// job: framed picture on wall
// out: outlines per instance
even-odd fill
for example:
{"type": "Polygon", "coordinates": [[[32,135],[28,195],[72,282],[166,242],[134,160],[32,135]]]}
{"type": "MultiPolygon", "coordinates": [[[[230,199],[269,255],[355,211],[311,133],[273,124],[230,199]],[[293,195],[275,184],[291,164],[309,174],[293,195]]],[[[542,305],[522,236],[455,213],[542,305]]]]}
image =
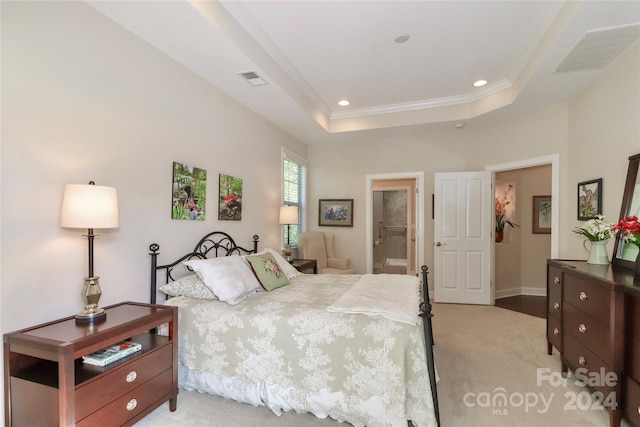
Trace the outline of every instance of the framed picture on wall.
{"type": "Polygon", "coordinates": [[[338,226],[353,227],[353,199],[319,199],[319,226],[338,226]]]}
{"type": "Polygon", "coordinates": [[[533,196],[532,228],[532,234],[551,234],[551,195],[546,195],[544,196],[533,196]]]}
{"type": "Polygon", "coordinates": [[[577,189],[578,191],[577,198],[578,214],[577,212],[578,220],[585,221],[595,218],[597,215],[601,215],[602,211],[602,178],[578,183],[577,189]]]}

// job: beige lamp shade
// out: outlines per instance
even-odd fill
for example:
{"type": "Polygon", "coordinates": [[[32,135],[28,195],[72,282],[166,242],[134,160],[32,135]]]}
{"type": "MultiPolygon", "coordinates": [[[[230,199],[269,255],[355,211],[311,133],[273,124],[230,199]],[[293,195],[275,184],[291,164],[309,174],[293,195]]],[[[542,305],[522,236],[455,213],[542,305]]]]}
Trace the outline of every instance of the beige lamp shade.
{"type": "Polygon", "coordinates": [[[296,224],[298,223],[298,206],[282,206],[280,209],[279,220],[279,224],[283,225],[296,224]]]}
{"type": "Polygon", "coordinates": [[[100,229],[115,228],[119,227],[119,218],[118,209],[117,192],[115,188],[111,187],[92,185],[69,184],[65,186],[62,206],[61,221],[61,227],[74,228],[100,229]]]}

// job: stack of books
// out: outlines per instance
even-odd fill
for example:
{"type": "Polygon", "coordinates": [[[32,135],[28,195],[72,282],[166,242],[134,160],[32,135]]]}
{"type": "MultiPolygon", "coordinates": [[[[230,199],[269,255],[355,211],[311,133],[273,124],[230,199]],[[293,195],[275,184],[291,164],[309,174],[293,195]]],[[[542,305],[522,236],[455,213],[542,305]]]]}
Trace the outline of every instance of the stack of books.
{"type": "Polygon", "coordinates": [[[142,345],[138,343],[130,341],[123,341],[113,345],[102,349],[83,357],[83,363],[102,367],[128,356],[142,349],[142,345]]]}

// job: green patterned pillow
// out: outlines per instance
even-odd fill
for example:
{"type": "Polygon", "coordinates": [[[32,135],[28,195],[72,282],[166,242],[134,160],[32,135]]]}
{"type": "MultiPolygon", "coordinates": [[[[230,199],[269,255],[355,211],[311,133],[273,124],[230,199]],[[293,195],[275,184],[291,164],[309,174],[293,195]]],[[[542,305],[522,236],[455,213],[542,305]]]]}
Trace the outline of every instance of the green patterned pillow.
{"type": "Polygon", "coordinates": [[[246,256],[246,259],[249,263],[259,282],[266,291],[270,291],[277,288],[289,284],[288,278],[271,253],[263,253],[263,254],[246,256]]]}

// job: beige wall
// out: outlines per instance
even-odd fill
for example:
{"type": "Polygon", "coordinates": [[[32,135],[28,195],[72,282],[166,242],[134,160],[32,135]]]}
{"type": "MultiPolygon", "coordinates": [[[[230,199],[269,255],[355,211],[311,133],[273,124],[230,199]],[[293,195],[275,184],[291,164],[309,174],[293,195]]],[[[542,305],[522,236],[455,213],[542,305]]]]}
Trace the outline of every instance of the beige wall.
{"type": "Polygon", "coordinates": [[[498,182],[513,183],[516,191],[516,209],[512,220],[521,227],[512,228],[506,227],[508,231],[504,242],[495,244],[494,262],[495,266],[495,284],[496,298],[521,294],[530,295],[546,295],[546,260],[550,257],[551,249],[551,234],[534,234],[532,228],[533,196],[551,195],[551,165],[545,165],[495,173],[496,187],[498,189],[498,182]]]}
{"type": "Polygon", "coordinates": [[[78,312],[83,304],[79,293],[88,268],[86,230],[62,230],[58,222],[64,184],[89,182],[117,187],[120,207],[120,229],[100,231],[95,243],[95,267],[103,291],[102,306],[126,300],[148,301],[149,266],[148,245],[154,242],[161,244],[161,260],[168,261],[192,249],[192,245],[207,232],[222,229],[241,240],[237,243],[249,246],[253,233],[261,236],[261,247],[279,247],[280,228],[277,224],[281,185],[280,148],[282,144],[306,157],[306,147],[128,32],[82,2],[2,2],[2,84],[1,317],[4,332],[78,312]],[[207,221],[170,220],[172,167],[174,160],[207,170],[207,221]],[[244,204],[242,221],[217,221],[218,173],[229,174],[243,179],[244,204]]]}

